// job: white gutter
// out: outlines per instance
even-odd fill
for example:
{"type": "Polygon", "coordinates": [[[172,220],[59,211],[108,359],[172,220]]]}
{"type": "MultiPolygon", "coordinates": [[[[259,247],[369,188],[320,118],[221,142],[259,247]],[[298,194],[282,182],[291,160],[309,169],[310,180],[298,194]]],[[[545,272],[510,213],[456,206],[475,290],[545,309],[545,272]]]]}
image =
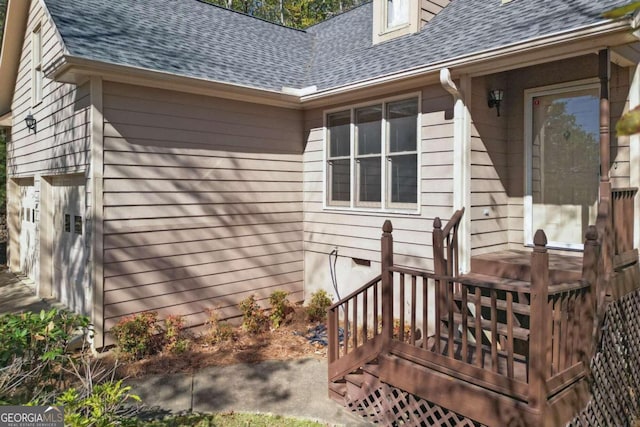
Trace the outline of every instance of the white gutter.
{"type": "Polygon", "coordinates": [[[461,220],[459,236],[459,265],[460,273],[470,272],[471,248],[471,164],[471,116],[468,106],[471,99],[471,77],[467,75],[460,76],[461,91],[460,91],[451,78],[451,74],[449,68],[442,68],[440,72],[440,82],[443,88],[453,96],[454,103],[453,168],[453,197],[454,211],[465,207],[466,211],[461,220]]]}

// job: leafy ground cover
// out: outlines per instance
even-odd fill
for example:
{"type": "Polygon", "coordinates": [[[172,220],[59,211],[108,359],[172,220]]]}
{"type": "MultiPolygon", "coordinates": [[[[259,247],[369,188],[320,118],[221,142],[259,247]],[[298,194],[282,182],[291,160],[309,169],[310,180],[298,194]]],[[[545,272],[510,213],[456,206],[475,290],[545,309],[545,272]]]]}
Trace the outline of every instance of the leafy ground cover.
{"type": "Polygon", "coordinates": [[[138,421],[130,427],[238,427],[316,427],[323,426],[323,424],[312,421],[290,418],[273,415],[256,414],[234,413],[222,413],[218,414],[195,414],[169,417],[161,420],[145,421],[138,421]]]}

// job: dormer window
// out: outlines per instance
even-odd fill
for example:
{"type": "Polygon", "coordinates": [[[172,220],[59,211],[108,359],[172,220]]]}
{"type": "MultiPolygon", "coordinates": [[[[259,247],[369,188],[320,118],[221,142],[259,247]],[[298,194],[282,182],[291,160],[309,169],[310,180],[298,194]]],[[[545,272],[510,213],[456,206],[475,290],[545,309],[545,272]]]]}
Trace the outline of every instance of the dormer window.
{"type": "Polygon", "coordinates": [[[386,0],[386,24],[387,30],[389,30],[409,24],[409,10],[410,0],[386,0]]]}

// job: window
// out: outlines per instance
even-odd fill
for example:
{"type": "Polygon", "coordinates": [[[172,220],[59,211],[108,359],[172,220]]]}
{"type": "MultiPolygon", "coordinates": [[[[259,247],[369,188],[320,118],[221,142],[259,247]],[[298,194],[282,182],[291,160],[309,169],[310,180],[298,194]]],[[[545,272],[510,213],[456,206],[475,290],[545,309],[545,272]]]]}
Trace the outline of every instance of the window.
{"type": "Polygon", "coordinates": [[[43,94],[43,80],[42,57],[42,46],[41,27],[37,27],[32,34],[32,93],[33,105],[39,104],[42,100],[43,94]]]}
{"type": "Polygon", "coordinates": [[[410,0],[386,0],[386,29],[392,29],[401,26],[409,24],[409,4],[410,0]]]}
{"type": "Polygon", "coordinates": [[[326,119],[327,162],[326,177],[326,200],[328,206],[357,208],[390,209],[417,209],[418,191],[418,114],[419,98],[396,100],[358,107],[327,114],[326,119]]]}
{"type": "Polygon", "coordinates": [[[82,222],[82,217],[80,216],[75,216],[74,214],[74,233],[77,235],[82,235],[82,229],[83,231],[82,222]]]}
{"type": "Polygon", "coordinates": [[[64,219],[64,231],[67,232],[71,232],[71,218],[69,214],[65,214],[64,219]]]}

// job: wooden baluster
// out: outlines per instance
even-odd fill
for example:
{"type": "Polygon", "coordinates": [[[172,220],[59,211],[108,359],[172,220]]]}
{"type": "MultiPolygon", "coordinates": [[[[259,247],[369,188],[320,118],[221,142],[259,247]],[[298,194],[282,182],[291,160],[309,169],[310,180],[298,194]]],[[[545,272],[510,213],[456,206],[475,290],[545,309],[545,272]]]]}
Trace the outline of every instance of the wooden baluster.
{"type": "MultiPolygon", "coordinates": [[[[368,340],[368,300],[369,290],[365,290],[363,297],[363,343],[366,343],[368,340]]],[[[374,283],[374,290],[376,285],[374,283]]]]}
{"type": "Polygon", "coordinates": [[[347,299],[344,303],[344,323],[343,328],[344,332],[343,339],[344,351],[344,355],[348,355],[349,331],[349,302],[347,299]]]}
{"type": "Polygon", "coordinates": [[[454,284],[454,280],[446,280],[447,303],[447,310],[448,332],[448,356],[455,359],[454,338],[455,327],[454,320],[454,310],[455,305],[453,292],[454,284]]]}
{"type": "Polygon", "coordinates": [[[373,290],[373,312],[374,332],[374,336],[380,335],[380,326],[381,328],[379,316],[378,314],[380,309],[379,304],[379,290],[380,282],[374,285],[373,290]]]}
{"type": "Polygon", "coordinates": [[[415,345],[416,327],[416,309],[417,305],[416,296],[416,283],[417,277],[412,275],[411,278],[411,302],[410,333],[410,344],[415,345]]]}
{"type": "MultiPolygon", "coordinates": [[[[438,276],[444,276],[444,263],[443,232],[440,218],[436,217],[434,220],[432,237],[433,241],[434,273],[438,276]]],[[[439,354],[441,354],[441,333],[442,311],[445,307],[446,301],[444,297],[444,285],[442,279],[438,277],[435,280],[435,351],[439,354]]]]}
{"type": "Polygon", "coordinates": [[[400,285],[399,308],[399,325],[398,338],[401,342],[405,342],[405,327],[404,329],[405,321],[405,274],[400,273],[400,285]]]}
{"type": "Polygon", "coordinates": [[[506,344],[507,354],[507,374],[510,379],[514,377],[514,342],[513,332],[514,324],[513,301],[513,296],[512,292],[507,292],[506,295],[507,311],[506,309],[507,325],[507,340],[506,344]]]}
{"type": "Polygon", "coordinates": [[[551,298],[552,304],[552,312],[553,326],[551,343],[552,341],[552,351],[551,376],[555,373],[559,372],[560,354],[560,344],[561,322],[561,295],[555,295],[551,298]]]}
{"type": "Polygon", "coordinates": [[[352,317],[353,317],[352,323],[353,337],[353,347],[351,348],[355,349],[358,347],[357,338],[358,335],[357,330],[358,308],[358,295],[355,295],[353,299],[353,313],[352,317]]]}
{"type": "Polygon", "coordinates": [[[497,310],[497,291],[492,289],[490,292],[491,302],[491,360],[492,368],[493,372],[499,372],[498,361],[498,357],[497,348],[499,340],[497,326],[498,321],[497,310]]]}
{"type": "Polygon", "coordinates": [[[561,298],[560,309],[561,313],[560,324],[560,340],[559,371],[561,371],[567,368],[569,363],[567,358],[568,348],[567,346],[569,341],[568,338],[569,317],[568,306],[568,302],[570,297],[570,293],[564,293],[559,297],[561,298]]]}
{"type": "Polygon", "coordinates": [[[466,285],[461,284],[461,299],[462,321],[461,319],[462,327],[462,360],[468,363],[468,312],[467,299],[468,289],[466,285]]]}
{"type": "Polygon", "coordinates": [[[482,292],[480,287],[476,287],[474,295],[475,299],[475,320],[476,356],[476,362],[477,366],[482,368],[484,364],[482,350],[483,334],[481,322],[482,316],[482,292]]]}
{"type": "Polygon", "coordinates": [[[423,347],[425,350],[429,350],[428,345],[428,330],[429,332],[428,323],[429,302],[428,295],[428,280],[427,276],[422,278],[423,306],[423,311],[422,309],[423,316],[423,320],[422,326],[423,331],[422,335],[423,343],[423,347]]]}
{"type": "Polygon", "coordinates": [[[339,308],[328,310],[328,322],[329,340],[328,363],[330,364],[336,361],[339,357],[339,348],[338,325],[338,309],[339,308]]]}
{"type": "Polygon", "coordinates": [[[393,266],[393,241],[392,232],[393,228],[390,220],[385,220],[383,227],[383,232],[381,240],[381,260],[382,300],[382,326],[383,344],[388,345],[391,341],[393,337],[393,273],[391,269],[393,266]]]}
{"type": "Polygon", "coordinates": [[[531,257],[531,301],[529,355],[529,392],[528,400],[531,407],[538,412],[540,421],[537,425],[541,425],[545,415],[547,395],[546,384],[548,369],[548,356],[551,350],[549,343],[548,328],[550,324],[548,309],[548,281],[549,275],[548,254],[546,246],[547,242],[546,236],[542,230],[537,230],[534,236],[534,247],[531,257]]]}

